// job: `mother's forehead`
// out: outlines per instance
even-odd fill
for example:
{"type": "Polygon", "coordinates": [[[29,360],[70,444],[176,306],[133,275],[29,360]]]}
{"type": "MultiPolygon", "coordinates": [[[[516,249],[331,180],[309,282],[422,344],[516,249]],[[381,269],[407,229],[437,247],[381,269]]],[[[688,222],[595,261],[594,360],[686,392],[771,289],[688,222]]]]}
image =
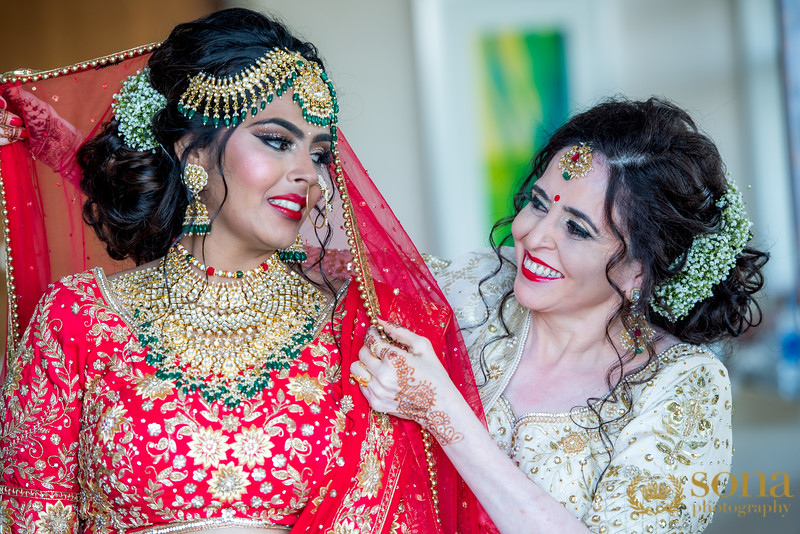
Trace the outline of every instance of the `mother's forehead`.
{"type": "Polygon", "coordinates": [[[565,165],[558,165],[565,157],[571,161],[574,157],[574,147],[565,147],[557,152],[548,165],[544,173],[536,182],[540,184],[542,180],[547,179],[546,183],[550,186],[568,185],[575,186],[583,183],[588,184],[590,188],[601,188],[604,192],[608,184],[609,170],[606,158],[601,152],[591,151],[591,160],[589,164],[577,165],[570,168],[564,169],[565,165]],[[570,174],[569,179],[564,176],[565,172],[570,174]],[[569,172],[576,170],[576,166],[579,172],[569,172]]]}

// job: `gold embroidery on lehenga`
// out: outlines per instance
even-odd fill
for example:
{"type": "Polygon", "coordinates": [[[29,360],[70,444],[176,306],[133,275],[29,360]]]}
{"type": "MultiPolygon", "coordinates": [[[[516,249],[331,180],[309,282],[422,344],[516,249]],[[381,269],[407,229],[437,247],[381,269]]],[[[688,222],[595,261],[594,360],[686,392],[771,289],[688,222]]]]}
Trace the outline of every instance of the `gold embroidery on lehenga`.
{"type": "Polygon", "coordinates": [[[74,510],[71,505],[65,506],[59,502],[54,504],[46,503],[44,511],[39,514],[39,518],[35,524],[37,531],[42,534],[63,534],[71,532],[76,522],[75,517],[74,510]]]}
{"type": "Polygon", "coordinates": [[[337,465],[346,420],[344,413],[353,407],[352,398],[333,399],[330,395],[332,377],[340,375],[339,353],[333,337],[325,329],[331,307],[318,316],[319,329],[299,360],[274,375],[278,386],[240,404],[234,411],[175,388],[171,381],[154,377],[145,363],[147,352],[113,307],[109,308],[101,295],[102,271],[67,277],[42,299],[4,387],[3,408],[8,416],[0,420],[0,466],[8,476],[29,481],[37,490],[0,486],[0,524],[25,524],[32,531],[37,520],[43,532],[81,517],[82,525],[98,534],[136,528],[148,532],[187,527],[237,525],[273,527],[305,508],[310,494],[319,491],[313,484],[337,465]],[[69,339],[76,325],[64,326],[68,320],[84,326],[79,339],[69,339]],[[80,486],[80,495],[68,491],[80,486]],[[72,431],[81,435],[66,438],[72,431]]]}
{"type": "MultiPolygon", "coordinates": [[[[383,488],[384,480],[389,484],[396,484],[396,480],[392,480],[390,475],[386,480],[386,456],[393,443],[392,422],[386,414],[371,411],[369,417],[369,425],[366,438],[361,446],[361,455],[359,461],[363,464],[369,460],[370,466],[366,472],[362,469],[358,477],[358,484],[351,488],[343,500],[339,516],[334,522],[334,528],[325,534],[336,534],[350,532],[371,532],[375,521],[384,521],[389,520],[385,517],[388,510],[381,508],[384,503],[379,502],[372,504],[356,504],[364,498],[369,496],[367,491],[383,488]]],[[[391,499],[390,492],[386,491],[385,498],[391,499]]]]}

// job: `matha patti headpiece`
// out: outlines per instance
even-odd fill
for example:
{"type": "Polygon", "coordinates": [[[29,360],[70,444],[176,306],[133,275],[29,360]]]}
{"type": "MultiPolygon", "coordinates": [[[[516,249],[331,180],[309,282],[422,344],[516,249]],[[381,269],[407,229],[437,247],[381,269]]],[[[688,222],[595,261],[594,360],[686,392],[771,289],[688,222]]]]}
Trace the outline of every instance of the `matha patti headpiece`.
{"type": "Polygon", "coordinates": [[[592,163],[592,147],[583,142],[578,145],[576,145],[562,155],[558,163],[558,168],[563,171],[561,176],[566,180],[580,178],[584,177],[593,170],[592,163]]]}
{"type": "Polygon", "coordinates": [[[293,99],[300,107],[306,121],[317,126],[330,126],[335,140],[335,126],[338,110],[334,86],[317,63],[305,59],[298,53],[276,48],[257,60],[255,64],[234,75],[219,78],[203,72],[191,77],[188,89],[182,95],[177,108],[185,116],[191,119],[198,111],[203,113],[203,124],[212,123],[215,128],[222,124],[227,127],[236,125],[245,119],[249,110],[254,116],[272,100],[274,95],[280,97],[290,89],[294,89],[293,99]]]}

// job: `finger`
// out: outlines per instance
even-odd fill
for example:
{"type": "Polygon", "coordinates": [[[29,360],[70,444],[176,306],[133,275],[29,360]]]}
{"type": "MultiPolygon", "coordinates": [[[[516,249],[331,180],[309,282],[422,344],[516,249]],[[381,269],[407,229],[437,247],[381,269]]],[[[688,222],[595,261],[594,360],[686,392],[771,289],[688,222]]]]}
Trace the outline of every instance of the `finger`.
{"type": "Polygon", "coordinates": [[[19,126],[23,126],[23,122],[20,117],[10,112],[6,109],[0,109],[0,125],[19,126]]]}
{"type": "Polygon", "coordinates": [[[409,347],[412,354],[416,355],[420,355],[420,351],[430,347],[430,343],[428,339],[413,332],[402,326],[390,322],[380,321],[384,328],[384,330],[391,339],[409,347]]]}
{"type": "Polygon", "coordinates": [[[350,368],[350,375],[351,383],[358,383],[360,387],[365,388],[368,386],[373,377],[366,369],[361,367],[355,361],[350,368]]]}
{"type": "Polygon", "coordinates": [[[4,138],[10,142],[16,141],[20,139],[27,139],[27,132],[24,128],[17,126],[8,126],[0,124],[0,138],[4,138]]]}
{"type": "Polygon", "coordinates": [[[404,347],[399,347],[391,343],[385,341],[380,343],[375,346],[373,351],[376,355],[379,360],[384,360],[394,355],[397,355],[405,352],[404,347]]]}
{"type": "Polygon", "coordinates": [[[381,336],[377,329],[373,326],[370,326],[365,337],[364,344],[369,350],[373,350],[373,348],[378,342],[382,340],[381,336]]]}
{"type": "Polygon", "coordinates": [[[363,365],[365,369],[373,375],[377,375],[379,373],[382,366],[382,361],[378,359],[367,349],[363,348],[359,353],[359,362],[354,362],[351,366],[358,364],[363,365]]]}

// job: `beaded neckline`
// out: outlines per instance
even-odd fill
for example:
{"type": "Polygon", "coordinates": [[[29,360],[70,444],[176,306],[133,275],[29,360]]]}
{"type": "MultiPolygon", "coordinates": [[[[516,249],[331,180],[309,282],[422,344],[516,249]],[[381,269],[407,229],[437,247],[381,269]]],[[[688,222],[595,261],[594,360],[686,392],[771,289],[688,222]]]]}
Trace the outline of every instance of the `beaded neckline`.
{"type": "MultiPolygon", "coordinates": [[[[611,390],[599,398],[589,406],[582,406],[568,411],[556,412],[527,412],[521,415],[517,416],[516,411],[502,392],[500,396],[512,417],[514,427],[526,422],[556,422],[571,419],[577,416],[582,416],[601,406],[611,396],[611,390]]],[[[652,360],[636,372],[624,379],[627,380],[634,380],[639,378],[646,372],[655,366],[664,363],[681,351],[690,347],[697,348],[687,343],[677,343],[668,347],[661,352],[652,360]]]]}

